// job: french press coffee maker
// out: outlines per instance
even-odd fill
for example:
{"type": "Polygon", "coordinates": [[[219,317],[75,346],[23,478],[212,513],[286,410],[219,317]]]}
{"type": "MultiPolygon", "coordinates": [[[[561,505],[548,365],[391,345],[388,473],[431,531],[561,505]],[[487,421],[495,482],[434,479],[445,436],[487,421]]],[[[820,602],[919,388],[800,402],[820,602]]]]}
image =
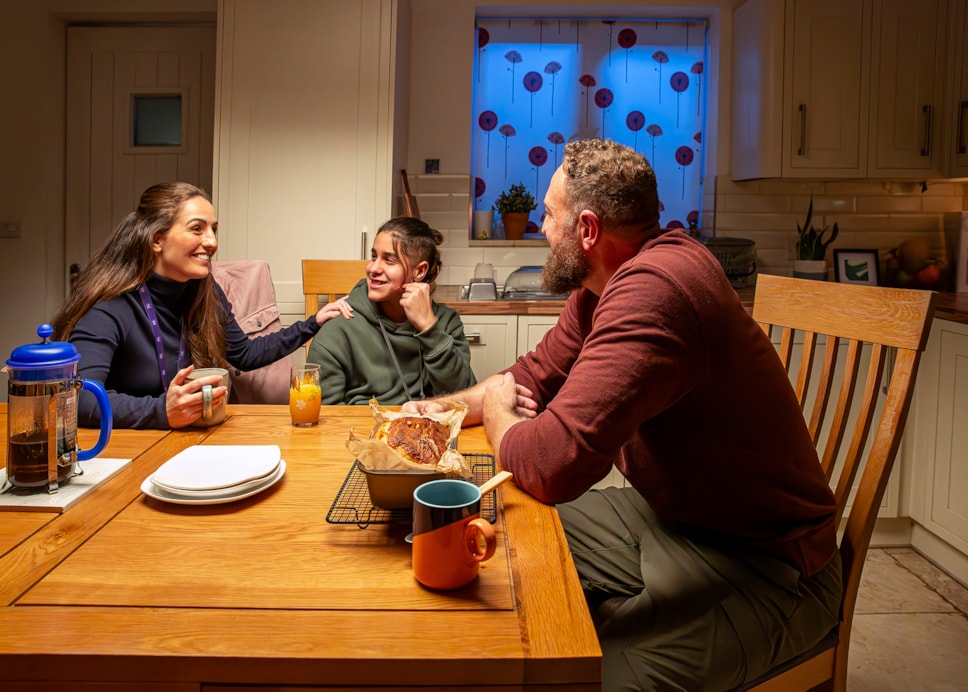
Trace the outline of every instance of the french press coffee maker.
{"type": "Polygon", "coordinates": [[[57,492],[60,483],[74,476],[76,462],[92,459],[102,451],[109,441],[112,429],[112,411],[105,389],[99,382],[77,378],[77,366],[80,356],[74,346],[67,342],[48,341],[54,332],[50,324],[42,324],[36,331],[42,342],[16,347],[2,370],[8,374],[7,457],[6,471],[8,483],[19,488],[47,488],[49,493],[57,492]],[[77,448],[77,405],[79,388],[94,393],[100,412],[100,433],[96,446],[86,451],[77,448]]]}

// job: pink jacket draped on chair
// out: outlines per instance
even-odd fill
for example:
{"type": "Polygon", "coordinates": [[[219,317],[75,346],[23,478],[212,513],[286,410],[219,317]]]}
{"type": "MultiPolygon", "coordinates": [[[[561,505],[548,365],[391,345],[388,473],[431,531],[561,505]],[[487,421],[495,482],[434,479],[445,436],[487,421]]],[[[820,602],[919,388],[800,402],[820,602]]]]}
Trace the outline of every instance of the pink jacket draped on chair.
{"type": "MultiPolygon", "coordinates": [[[[264,335],[280,330],[283,326],[276,300],[274,288],[267,262],[260,260],[238,260],[212,263],[212,275],[222,288],[232,305],[236,319],[244,332],[251,337],[264,335]]],[[[231,367],[230,403],[256,403],[288,404],[291,359],[284,358],[265,367],[245,373],[231,367]]]]}

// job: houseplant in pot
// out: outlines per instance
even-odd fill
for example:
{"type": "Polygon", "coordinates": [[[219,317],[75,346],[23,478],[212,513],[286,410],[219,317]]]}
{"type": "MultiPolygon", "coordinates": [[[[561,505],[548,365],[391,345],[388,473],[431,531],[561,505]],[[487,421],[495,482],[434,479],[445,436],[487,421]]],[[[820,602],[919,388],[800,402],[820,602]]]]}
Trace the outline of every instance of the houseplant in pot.
{"type": "Polygon", "coordinates": [[[831,228],[827,226],[818,231],[811,225],[812,218],[813,200],[811,195],[804,226],[797,225],[798,238],[796,246],[796,258],[794,262],[794,277],[819,280],[827,280],[827,270],[825,258],[827,247],[838,237],[839,229],[836,222],[831,228]],[[829,229],[830,235],[825,239],[829,229]]]}
{"type": "Polygon", "coordinates": [[[519,183],[502,192],[495,201],[494,206],[496,211],[501,215],[506,239],[517,240],[522,238],[526,229],[530,212],[537,208],[534,197],[525,187],[523,183],[519,183]]]}

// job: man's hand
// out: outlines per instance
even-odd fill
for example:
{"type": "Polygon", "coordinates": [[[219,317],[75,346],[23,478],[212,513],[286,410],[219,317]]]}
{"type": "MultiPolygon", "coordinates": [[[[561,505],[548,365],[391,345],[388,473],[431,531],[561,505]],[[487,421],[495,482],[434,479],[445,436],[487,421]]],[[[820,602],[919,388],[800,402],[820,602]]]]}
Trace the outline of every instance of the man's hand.
{"type": "MultiPolygon", "coordinates": [[[[466,390],[438,397],[432,400],[410,401],[402,405],[401,411],[422,414],[443,412],[449,409],[447,402],[453,400],[461,401],[467,404],[469,408],[468,413],[463,422],[464,427],[475,425],[482,422],[485,392],[489,386],[496,383],[503,386],[504,375],[496,374],[466,390]]],[[[524,418],[533,418],[537,415],[538,405],[534,399],[532,391],[523,385],[514,384],[514,411],[517,416],[524,418]]],[[[508,375],[513,383],[513,377],[508,375]]]]}
{"type": "Polygon", "coordinates": [[[415,413],[423,415],[430,413],[438,413],[443,412],[449,409],[444,400],[422,400],[420,401],[408,401],[401,406],[401,412],[415,413]]]}
{"type": "Polygon", "coordinates": [[[500,449],[503,437],[512,426],[536,416],[536,404],[530,397],[530,391],[518,385],[510,372],[503,375],[488,379],[483,396],[483,422],[488,441],[500,465],[501,461],[500,449]]]}

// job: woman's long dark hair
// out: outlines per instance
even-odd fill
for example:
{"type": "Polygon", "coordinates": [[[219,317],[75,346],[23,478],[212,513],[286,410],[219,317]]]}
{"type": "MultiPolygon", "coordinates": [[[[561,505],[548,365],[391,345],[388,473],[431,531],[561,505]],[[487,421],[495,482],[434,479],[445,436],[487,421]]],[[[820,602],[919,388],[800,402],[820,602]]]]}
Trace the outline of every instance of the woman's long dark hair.
{"type": "MultiPolygon", "coordinates": [[[[200,197],[211,203],[209,195],[202,189],[188,183],[174,182],[153,185],[143,192],[137,208],[122,221],[94,254],[87,266],[78,276],[71,294],[52,320],[55,339],[66,341],[79,320],[95,305],[134,289],[150,277],[156,262],[151,243],[170,230],[181,208],[188,200],[200,197]]],[[[189,308],[183,317],[183,330],[191,360],[196,366],[225,366],[225,316],[220,302],[216,297],[213,278],[210,273],[206,278],[190,280],[188,290],[190,298],[189,308]]]]}

